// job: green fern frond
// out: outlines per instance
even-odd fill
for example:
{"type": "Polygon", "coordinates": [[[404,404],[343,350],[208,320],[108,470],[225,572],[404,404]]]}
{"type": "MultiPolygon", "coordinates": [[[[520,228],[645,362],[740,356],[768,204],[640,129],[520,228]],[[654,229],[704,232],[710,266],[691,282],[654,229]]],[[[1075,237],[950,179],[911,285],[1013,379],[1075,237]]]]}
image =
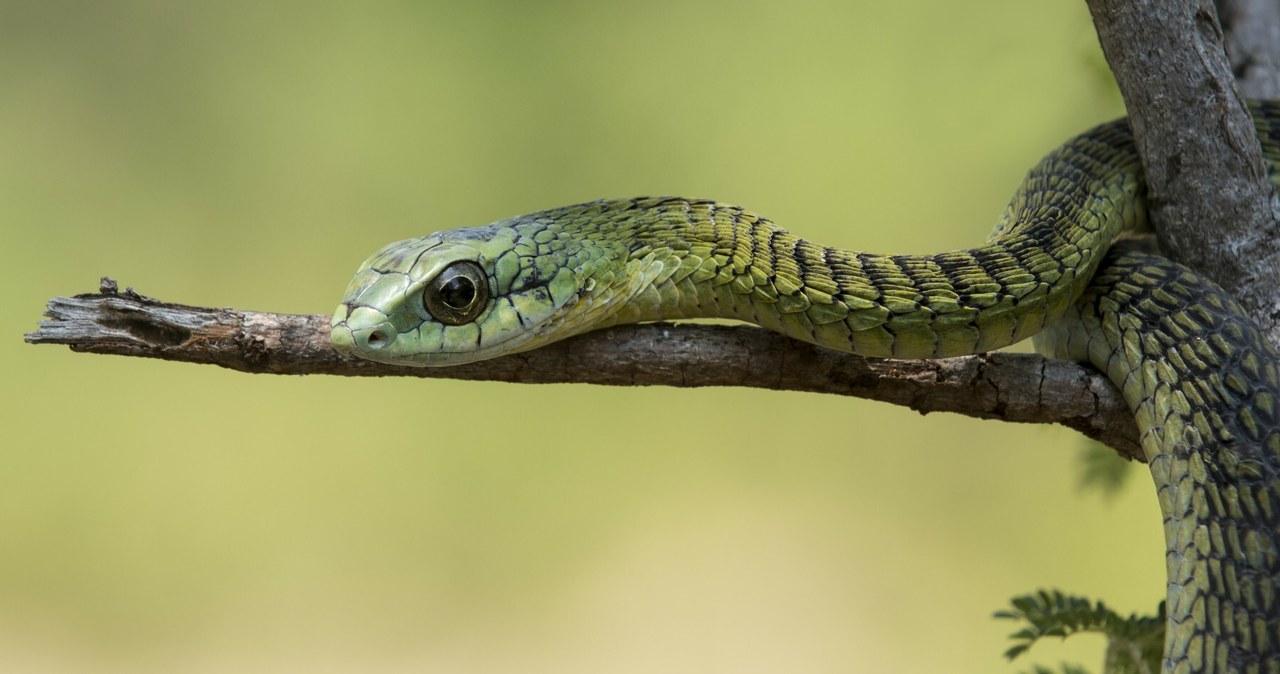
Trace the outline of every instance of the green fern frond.
{"type": "MultiPolygon", "coordinates": [[[[1107,637],[1108,643],[1104,665],[1104,674],[1153,674],[1159,671],[1160,656],[1164,639],[1165,609],[1162,601],[1155,616],[1121,616],[1101,602],[1052,590],[1041,590],[1033,594],[1016,597],[1011,600],[1012,609],[995,612],[995,618],[1020,621],[1026,625],[1009,636],[1016,643],[1005,652],[1005,657],[1011,660],[1023,654],[1037,641],[1046,637],[1065,638],[1073,634],[1087,632],[1098,633],[1107,637]]],[[[1063,672],[1083,672],[1083,670],[1063,665],[1063,672]]],[[[1036,674],[1052,671],[1037,666],[1036,674]]]]}

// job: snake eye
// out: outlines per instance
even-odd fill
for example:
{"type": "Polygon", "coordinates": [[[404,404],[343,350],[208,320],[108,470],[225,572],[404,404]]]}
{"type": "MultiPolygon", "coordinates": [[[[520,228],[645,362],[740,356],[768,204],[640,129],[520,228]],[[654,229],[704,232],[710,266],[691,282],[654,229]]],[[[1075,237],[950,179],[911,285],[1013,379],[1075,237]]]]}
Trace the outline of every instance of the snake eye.
{"type": "Polygon", "coordinates": [[[461,325],[474,321],[488,303],[489,291],[487,279],[484,272],[475,262],[461,261],[448,266],[426,285],[423,292],[423,299],[425,307],[436,320],[447,325],[461,325]]]}

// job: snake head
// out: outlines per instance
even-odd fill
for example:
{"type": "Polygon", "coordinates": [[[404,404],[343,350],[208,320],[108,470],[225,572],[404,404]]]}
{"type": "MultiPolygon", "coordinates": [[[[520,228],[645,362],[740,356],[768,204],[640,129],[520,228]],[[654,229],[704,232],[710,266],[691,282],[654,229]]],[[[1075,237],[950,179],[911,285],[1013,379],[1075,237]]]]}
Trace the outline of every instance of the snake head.
{"type": "Polygon", "coordinates": [[[609,266],[612,252],[592,242],[558,233],[539,213],[481,227],[456,229],[389,244],[369,257],[357,271],[331,321],[331,343],[340,352],[384,363],[414,366],[454,365],[527,350],[597,326],[602,312],[608,312],[614,293],[601,293],[617,284],[598,283],[599,274],[609,266]]]}

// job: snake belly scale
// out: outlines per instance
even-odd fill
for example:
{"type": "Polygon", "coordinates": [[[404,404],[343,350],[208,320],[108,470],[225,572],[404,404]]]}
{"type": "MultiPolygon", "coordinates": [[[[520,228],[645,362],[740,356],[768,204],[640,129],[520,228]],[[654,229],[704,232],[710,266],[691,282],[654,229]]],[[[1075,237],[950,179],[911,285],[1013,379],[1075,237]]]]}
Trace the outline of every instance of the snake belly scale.
{"type": "MultiPolygon", "coordinates": [[[[1165,258],[1112,243],[1146,227],[1145,187],[1130,128],[1122,119],[1083,133],[1051,153],[1028,173],[984,246],[931,255],[876,255],[815,245],[736,205],[680,198],[640,198],[591,202],[534,213],[479,227],[451,229],[390,244],[368,258],[354,276],[330,326],[337,350],[385,363],[426,366],[462,363],[528,350],[578,333],[618,324],[678,318],[713,317],[748,321],[824,347],[876,357],[931,358],[987,352],[1035,335],[1037,348],[1047,355],[1091,362],[1117,384],[1134,413],[1163,514],[1167,549],[1167,627],[1163,669],[1168,672],[1280,672],[1280,366],[1275,351],[1241,308],[1215,284],[1165,258]]],[[[1280,172],[1280,103],[1250,103],[1273,181],[1280,172]]]]}

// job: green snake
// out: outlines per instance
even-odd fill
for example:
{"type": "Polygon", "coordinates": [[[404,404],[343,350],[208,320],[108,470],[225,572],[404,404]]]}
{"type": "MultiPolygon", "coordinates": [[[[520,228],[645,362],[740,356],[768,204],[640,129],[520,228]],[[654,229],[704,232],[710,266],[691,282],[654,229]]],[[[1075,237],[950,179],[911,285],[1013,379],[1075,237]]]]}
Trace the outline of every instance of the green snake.
{"type": "MultiPolygon", "coordinates": [[[[823,347],[875,357],[938,358],[985,352],[1034,336],[1042,354],[1089,362],[1110,376],[1134,413],[1163,514],[1167,551],[1167,624],[1163,666],[1166,672],[1280,672],[1280,370],[1276,353],[1242,309],[1214,283],[1167,259],[1112,242],[1147,227],[1144,178],[1129,126],[1123,118],[1081,134],[1046,156],[1025,178],[984,246],[930,255],[877,255],[815,245],[742,208],[712,201],[678,198],[641,198],[598,201],[527,214],[480,227],[451,229],[387,245],[362,263],[332,320],[331,341],[338,351],[385,363],[424,366],[464,363],[528,350],[583,332],[618,324],[669,319],[715,317],[747,321],[823,347]]],[[[1249,104],[1273,180],[1280,183],[1280,102],[1249,104]]]]}

